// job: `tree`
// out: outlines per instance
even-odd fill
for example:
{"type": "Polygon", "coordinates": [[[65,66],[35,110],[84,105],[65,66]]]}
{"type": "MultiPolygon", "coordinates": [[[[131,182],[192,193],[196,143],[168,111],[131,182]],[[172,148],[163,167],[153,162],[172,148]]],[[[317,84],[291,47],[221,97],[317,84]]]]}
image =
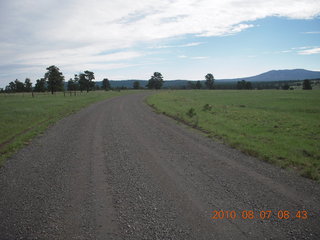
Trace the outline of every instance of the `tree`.
{"type": "Polygon", "coordinates": [[[303,90],[312,90],[312,88],[310,80],[307,80],[307,79],[303,81],[303,90]]]}
{"type": "Polygon", "coordinates": [[[79,87],[81,92],[86,89],[86,77],[84,73],[80,73],[79,76],[79,87]]]}
{"type": "Polygon", "coordinates": [[[157,72],[154,72],[153,77],[152,75],[148,82],[147,87],[150,89],[160,89],[162,87],[164,80],[163,82],[163,77],[161,73],[157,72]]]}
{"type": "Polygon", "coordinates": [[[246,89],[252,89],[252,85],[251,82],[248,82],[244,80],[240,80],[242,81],[238,81],[237,84],[237,89],[243,89],[241,90],[246,89]]]}
{"type": "Polygon", "coordinates": [[[245,84],[245,89],[251,90],[252,89],[252,85],[250,81],[247,81],[245,84]]]}
{"type": "Polygon", "coordinates": [[[94,90],[100,90],[101,89],[100,85],[96,82],[93,83],[95,83],[94,88],[94,90]]]}
{"type": "Polygon", "coordinates": [[[6,91],[11,92],[16,92],[17,89],[16,86],[15,82],[10,82],[8,86],[6,87],[6,91]]]}
{"type": "Polygon", "coordinates": [[[16,88],[16,92],[24,92],[24,86],[23,82],[20,82],[17,78],[14,83],[15,83],[16,88]]]}
{"type": "Polygon", "coordinates": [[[195,89],[196,88],[196,84],[192,81],[188,81],[187,84],[187,88],[190,89],[195,89]]]}
{"type": "Polygon", "coordinates": [[[86,88],[87,92],[88,92],[94,88],[95,84],[95,82],[93,82],[93,79],[95,79],[94,74],[93,72],[87,70],[83,73],[85,73],[86,79],[86,88]]]}
{"type": "Polygon", "coordinates": [[[282,89],[283,90],[289,90],[290,86],[286,83],[281,87],[282,89]]]}
{"type": "Polygon", "coordinates": [[[95,84],[93,81],[94,78],[95,80],[94,73],[88,70],[83,73],[80,73],[79,76],[79,84],[81,92],[84,90],[86,90],[88,92],[94,88],[95,84]]]}
{"type": "Polygon", "coordinates": [[[197,89],[201,89],[202,85],[200,81],[197,81],[195,85],[196,90],[197,89]]]}
{"type": "Polygon", "coordinates": [[[104,78],[102,82],[102,88],[106,91],[110,90],[111,88],[111,86],[108,78],[104,78]]]}
{"type": "Polygon", "coordinates": [[[6,92],[4,93],[10,93],[11,91],[10,85],[8,85],[6,86],[4,91],[6,92]]]}
{"type": "Polygon", "coordinates": [[[75,90],[74,88],[75,92],[77,90],[79,90],[79,78],[77,74],[74,74],[74,82],[75,90]]]}
{"type": "Polygon", "coordinates": [[[45,74],[45,78],[47,82],[48,88],[51,91],[52,95],[55,91],[59,91],[63,90],[63,85],[64,77],[59,68],[53,65],[47,68],[48,71],[45,74]]]}
{"type": "Polygon", "coordinates": [[[39,80],[40,79],[36,80],[36,83],[34,88],[34,91],[39,92],[45,92],[46,90],[46,82],[44,78],[42,78],[39,80]]]}
{"type": "Polygon", "coordinates": [[[22,81],[21,83],[17,78],[14,82],[12,81],[6,86],[5,91],[8,92],[14,93],[15,92],[23,92],[25,89],[25,87],[22,81]]]}
{"type": "Polygon", "coordinates": [[[136,89],[140,89],[140,82],[138,81],[134,81],[133,84],[133,88],[136,89]]]}
{"type": "Polygon", "coordinates": [[[73,80],[71,77],[67,83],[67,89],[68,91],[72,91],[76,90],[76,88],[74,80],[73,80]]]}
{"type": "Polygon", "coordinates": [[[237,89],[244,89],[245,87],[245,80],[240,80],[242,81],[238,81],[237,84],[237,89]]]}
{"type": "Polygon", "coordinates": [[[208,73],[205,77],[206,81],[205,82],[206,87],[209,89],[213,89],[214,87],[214,78],[212,74],[210,73],[208,73]]]}
{"type": "Polygon", "coordinates": [[[26,92],[31,92],[32,90],[32,84],[29,78],[26,78],[25,80],[24,87],[26,92]]]}
{"type": "Polygon", "coordinates": [[[95,83],[97,82],[92,81],[90,84],[90,91],[93,90],[93,91],[98,90],[99,90],[99,86],[95,83]]]}

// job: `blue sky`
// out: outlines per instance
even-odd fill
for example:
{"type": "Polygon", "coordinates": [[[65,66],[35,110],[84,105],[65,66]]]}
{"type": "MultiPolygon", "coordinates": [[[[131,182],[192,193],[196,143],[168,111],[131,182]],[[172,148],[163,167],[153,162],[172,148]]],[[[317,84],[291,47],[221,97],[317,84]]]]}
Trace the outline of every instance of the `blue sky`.
{"type": "Polygon", "coordinates": [[[90,1],[80,0],[20,0],[10,1],[0,1],[0,88],[17,78],[22,81],[28,76],[33,81],[44,76],[47,66],[54,65],[59,67],[67,80],[76,73],[87,70],[94,71],[97,81],[106,77],[113,80],[132,79],[147,79],[156,71],[161,72],[166,80],[177,79],[187,79],[194,80],[203,79],[206,74],[210,72],[218,79],[250,76],[274,69],[290,69],[301,68],[320,71],[320,5],[318,0],[271,0],[267,1],[253,0],[227,0],[223,1],[207,0],[117,0],[111,1],[94,0],[90,1]]]}

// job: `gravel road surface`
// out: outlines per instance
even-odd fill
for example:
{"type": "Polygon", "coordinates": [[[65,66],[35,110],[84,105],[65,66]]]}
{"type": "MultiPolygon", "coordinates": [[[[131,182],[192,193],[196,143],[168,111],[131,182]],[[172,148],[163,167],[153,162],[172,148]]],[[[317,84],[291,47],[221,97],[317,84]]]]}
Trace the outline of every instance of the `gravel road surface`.
{"type": "Polygon", "coordinates": [[[7,161],[0,171],[0,240],[25,239],[192,239],[320,239],[320,192],[319,184],[245,155],[231,148],[211,140],[194,130],[178,124],[173,120],[155,112],[143,102],[149,91],[115,98],[94,104],[58,122],[7,161]],[[225,214],[224,219],[212,219],[215,210],[232,211],[237,214],[235,220],[225,214]],[[296,217],[298,211],[307,211],[309,218],[303,219],[296,217]],[[282,219],[282,211],[278,217],[279,210],[290,211],[290,219],[282,219]],[[273,211],[269,218],[261,219],[260,211],[273,211]],[[248,219],[245,211],[253,211],[254,219],[248,219]]]}

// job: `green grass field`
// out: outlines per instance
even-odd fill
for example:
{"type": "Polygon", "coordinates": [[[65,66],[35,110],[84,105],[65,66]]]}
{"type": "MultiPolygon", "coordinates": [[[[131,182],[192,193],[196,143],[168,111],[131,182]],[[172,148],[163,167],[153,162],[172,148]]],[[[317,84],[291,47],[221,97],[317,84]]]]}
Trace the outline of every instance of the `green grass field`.
{"type": "Polygon", "coordinates": [[[69,93],[64,94],[60,92],[53,95],[45,93],[39,94],[35,94],[34,98],[31,97],[31,93],[7,94],[0,94],[0,165],[2,164],[4,159],[8,158],[12,154],[31,140],[35,136],[42,132],[49,126],[60,119],[92,103],[109,98],[134,92],[135,91],[123,91],[119,92],[115,91],[95,91],[93,92],[85,93],[70,96],[69,93]]]}
{"type": "Polygon", "coordinates": [[[203,90],[181,90],[161,92],[148,98],[147,102],[160,112],[197,127],[213,138],[218,139],[246,153],[282,167],[292,169],[304,176],[316,180],[320,180],[320,91],[316,90],[308,91],[297,90],[293,91],[267,90],[254,90],[250,91],[240,90],[217,90],[211,91],[203,90]]]}

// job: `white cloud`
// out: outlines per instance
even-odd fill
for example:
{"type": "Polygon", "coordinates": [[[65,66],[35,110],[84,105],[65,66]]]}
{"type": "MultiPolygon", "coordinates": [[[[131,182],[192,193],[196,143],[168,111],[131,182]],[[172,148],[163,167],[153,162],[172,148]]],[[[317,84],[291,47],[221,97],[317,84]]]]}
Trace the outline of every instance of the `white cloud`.
{"type": "Polygon", "coordinates": [[[189,59],[198,60],[210,58],[207,56],[199,56],[189,57],[185,55],[179,55],[178,58],[185,59],[189,59]]]}
{"type": "Polygon", "coordinates": [[[143,56],[143,53],[138,52],[130,51],[125,52],[125,51],[108,54],[95,54],[87,52],[82,48],[78,49],[66,49],[54,51],[48,51],[32,53],[24,55],[16,59],[16,62],[25,63],[27,60],[29,64],[34,65],[42,65],[40,64],[49,65],[53,63],[57,65],[68,65],[70,64],[77,65],[85,63],[102,63],[114,61],[118,61],[131,59],[143,56]]]}
{"type": "Polygon", "coordinates": [[[311,46],[305,46],[301,47],[297,47],[291,48],[293,50],[301,50],[310,48],[314,48],[311,46]]]}
{"type": "Polygon", "coordinates": [[[191,59],[198,60],[206,59],[210,57],[204,56],[197,56],[195,57],[191,57],[191,59]]]}
{"type": "MultiPolygon", "coordinates": [[[[220,36],[234,34],[253,27],[252,21],[270,16],[278,16],[296,19],[310,19],[320,15],[320,5],[318,0],[226,0],[141,0],[137,1],[125,0],[116,0],[112,1],[98,0],[17,0],[13,1],[0,1],[0,65],[13,64],[23,64],[38,65],[59,64],[63,66],[94,64],[98,62],[104,62],[125,60],[142,57],[146,54],[140,51],[133,51],[129,48],[142,44],[153,45],[157,42],[188,35],[205,37],[212,36],[220,36]],[[113,54],[101,55],[102,52],[117,51],[113,54]]],[[[204,42],[194,42],[176,46],[164,45],[164,47],[190,47],[199,45],[204,42]]]]}
{"type": "Polygon", "coordinates": [[[294,47],[288,50],[284,50],[271,52],[263,52],[263,54],[277,54],[292,53],[296,53],[300,55],[306,55],[317,54],[320,48],[315,46],[303,46],[301,47],[294,47]]]}
{"type": "Polygon", "coordinates": [[[194,42],[186,44],[185,44],[178,46],[181,47],[188,47],[197,46],[203,44],[202,42],[194,42]]]}
{"type": "Polygon", "coordinates": [[[303,55],[309,55],[316,54],[320,54],[320,49],[318,46],[317,48],[313,48],[305,50],[299,51],[298,54],[303,55]]]}
{"type": "Polygon", "coordinates": [[[311,31],[309,32],[303,32],[303,34],[320,34],[320,31],[311,31]]]}
{"type": "Polygon", "coordinates": [[[285,50],[281,51],[281,53],[289,53],[293,51],[291,50],[285,50]]]}
{"type": "Polygon", "coordinates": [[[192,42],[190,43],[178,45],[162,45],[151,47],[148,48],[152,49],[157,49],[172,48],[177,48],[190,47],[197,46],[203,44],[203,42],[192,42]]]}

